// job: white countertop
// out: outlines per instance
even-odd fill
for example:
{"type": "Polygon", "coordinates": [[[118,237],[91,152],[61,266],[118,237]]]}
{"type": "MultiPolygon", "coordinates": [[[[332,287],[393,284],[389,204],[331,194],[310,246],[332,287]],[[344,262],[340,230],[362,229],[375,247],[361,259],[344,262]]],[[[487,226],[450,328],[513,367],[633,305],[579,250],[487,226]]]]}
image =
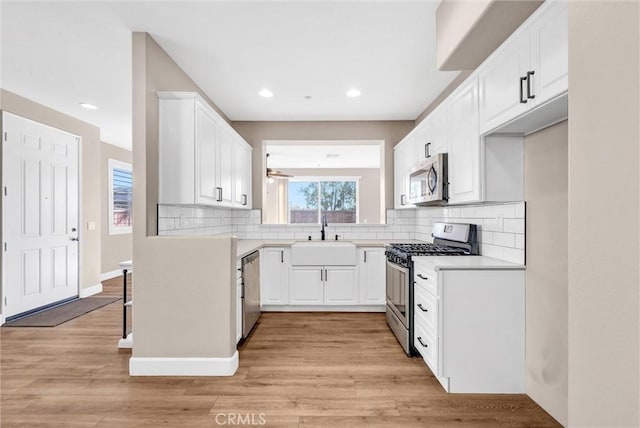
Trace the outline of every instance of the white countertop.
{"type": "Polygon", "coordinates": [[[525,269],[525,265],[505,261],[485,256],[422,256],[413,258],[416,268],[423,267],[424,269],[436,271],[441,270],[521,270],[525,269]]]}
{"type": "MultiPolygon", "coordinates": [[[[237,244],[237,257],[241,258],[251,253],[252,252],[264,247],[287,247],[292,245],[297,242],[308,242],[303,240],[250,240],[238,239],[237,244]]],[[[336,242],[351,242],[357,247],[384,247],[395,241],[391,240],[340,240],[336,242]]],[[[402,242],[412,243],[421,241],[409,240],[402,240],[402,242]]],[[[326,243],[330,243],[335,241],[327,240],[326,243]]],[[[315,240],[312,242],[323,242],[321,241],[315,240]]]]}

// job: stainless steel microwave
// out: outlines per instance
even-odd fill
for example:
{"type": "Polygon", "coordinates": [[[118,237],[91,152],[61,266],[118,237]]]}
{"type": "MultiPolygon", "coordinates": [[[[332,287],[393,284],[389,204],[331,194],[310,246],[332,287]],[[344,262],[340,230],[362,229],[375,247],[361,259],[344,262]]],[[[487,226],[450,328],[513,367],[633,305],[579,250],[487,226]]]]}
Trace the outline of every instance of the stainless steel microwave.
{"type": "Polygon", "coordinates": [[[409,203],[417,205],[441,205],[447,203],[448,197],[447,153],[442,153],[436,155],[425,161],[415,168],[410,173],[410,180],[409,203]]]}

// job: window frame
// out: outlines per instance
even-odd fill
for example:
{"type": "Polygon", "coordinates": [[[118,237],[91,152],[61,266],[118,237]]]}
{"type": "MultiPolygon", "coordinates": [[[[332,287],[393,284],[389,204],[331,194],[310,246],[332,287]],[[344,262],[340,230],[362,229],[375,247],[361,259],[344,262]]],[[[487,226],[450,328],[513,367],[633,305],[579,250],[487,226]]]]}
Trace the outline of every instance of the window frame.
{"type": "MultiPolygon", "coordinates": [[[[317,182],[319,186],[321,182],[345,182],[352,181],[356,183],[356,201],[355,223],[335,223],[342,225],[348,225],[359,224],[360,198],[359,192],[360,190],[360,184],[361,176],[296,176],[288,179],[289,182],[317,182]]],[[[318,189],[318,223],[291,223],[291,209],[289,205],[289,201],[287,198],[287,225],[320,224],[322,216],[321,195],[321,189],[318,189]]]]}
{"type": "MultiPolygon", "coordinates": [[[[113,175],[114,169],[118,169],[131,172],[133,182],[133,175],[132,164],[114,159],[109,158],[107,171],[108,173],[108,204],[107,209],[108,211],[107,216],[109,224],[109,235],[117,235],[132,234],[132,225],[128,226],[117,227],[113,223],[114,201],[113,175]]],[[[133,184],[132,185],[132,194],[133,192],[133,184]]]]}

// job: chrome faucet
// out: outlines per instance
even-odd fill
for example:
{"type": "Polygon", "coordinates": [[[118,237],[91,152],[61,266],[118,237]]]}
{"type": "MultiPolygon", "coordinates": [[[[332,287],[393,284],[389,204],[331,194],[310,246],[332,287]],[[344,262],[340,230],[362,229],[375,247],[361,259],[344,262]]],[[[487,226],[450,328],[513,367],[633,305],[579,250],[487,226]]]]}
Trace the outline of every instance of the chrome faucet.
{"type": "Polygon", "coordinates": [[[321,229],[321,240],[325,241],[325,227],[329,226],[328,225],[326,217],[326,215],[322,215],[321,220],[321,224],[322,228],[321,229]]]}

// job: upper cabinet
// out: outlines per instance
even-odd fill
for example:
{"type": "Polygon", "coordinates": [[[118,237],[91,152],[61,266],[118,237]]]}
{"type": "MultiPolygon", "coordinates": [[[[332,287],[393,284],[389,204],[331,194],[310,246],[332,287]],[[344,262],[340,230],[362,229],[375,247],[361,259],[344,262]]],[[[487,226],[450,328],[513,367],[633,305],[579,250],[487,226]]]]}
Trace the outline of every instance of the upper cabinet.
{"type": "Polygon", "coordinates": [[[449,131],[448,156],[449,203],[475,202],[480,200],[481,196],[480,181],[480,141],[478,127],[478,88],[477,79],[473,78],[464,82],[449,98],[446,105],[448,114],[449,131]]]}
{"type": "Polygon", "coordinates": [[[252,201],[251,197],[252,193],[251,189],[252,171],[252,148],[241,139],[237,137],[234,141],[235,147],[235,162],[234,175],[235,179],[234,188],[234,197],[233,206],[238,207],[247,208],[252,206],[252,201]]]}
{"type": "Polygon", "coordinates": [[[414,151],[413,159],[413,166],[416,167],[426,160],[438,154],[447,152],[448,142],[447,111],[445,105],[440,105],[412,131],[414,151]]]}
{"type": "Polygon", "coordinates": [[[553,98],[566,92],[568,88],[568,32],[567,5],[565,1],[551,1],[544,5],[521,27],[484,63],[479,67],[478,76],[480,84],[480,103],[479,107],[480,133],[484,134],[502,125],[553,98]]]}
{"type": "Polygon", "coordinates": [[[158,202],[162,204],[173,204],[206,205],[245,208],[251,208],[251,148],[197,93],[181,92],[159,92],[159,197],[158,202]]]}
{"type": "Polygon", "coordinates": [[[566,98],[568,83],[567,2],[563,0],[548,0],[470,76],[394,148],[395,186],[395,209],[413,207],[407,203],[410,170],[429,157],[439,153],[448,153],[448,204],[481,202],[515,201],[523,199],[523,167],[524,161],[522,135],[535,131],[567,117],[566,98]]]}
{"type": "Polygon", "coordinates": [[[414,152],[413,139],[405,140],[394,147],[394,205],[395,209],[402,209],[416,207],[408,202],[409,194],[409,174],[414,162],[414,152]]]}
{"type": "Polygon", "coordinates": [[[537,104],[545,102],[568,90],[568,10],[566,1],[555,1],[537,15],[531,26],[530,36],[531,56],[531,66],[535,73],[532,78],[533,93],[537,104]]]}

